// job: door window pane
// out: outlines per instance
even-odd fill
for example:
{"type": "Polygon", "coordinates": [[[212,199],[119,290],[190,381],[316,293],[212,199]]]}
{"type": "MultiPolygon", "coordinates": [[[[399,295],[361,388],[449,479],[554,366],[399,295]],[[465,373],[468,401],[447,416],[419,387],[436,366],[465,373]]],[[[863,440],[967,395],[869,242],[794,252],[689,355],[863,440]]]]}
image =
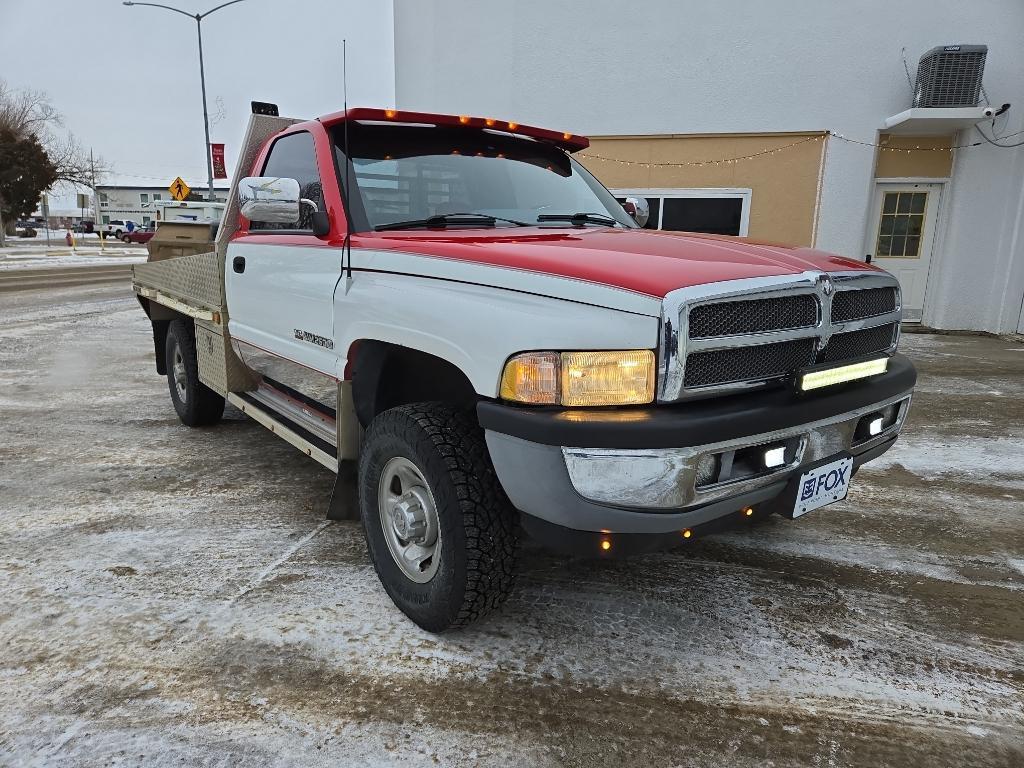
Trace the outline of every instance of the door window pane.
{"type": "Polygon", "coordinates": [[[897,258],[918,258],[920,254],[920,244],[927,205],[927,192],[884,192],[876,252],[878,256],[897,258]]]}
{"type": "MultiPolygon", "coordinates": [[[[302,132],[284,136],[275,141],[265,164],[262,175],[268,177],[296,179],[300,188],[300,197],[314,201],[318,210],[324,210],[324,205],[321,182],[315,154],[313,139],[310,133],[302,132]]],[[[280,224],[276,223],[250,222],[250,230],[308,230],[312,229],[311,218],[313,210],[308,204],[301,204],[299,218],[296,222],[280,224]]]]}
{"type": "Polygon", "coordinates": [[[740,234],[743,200],[737,197],[711,197],[707,198],[665,198],[661,229],[665,230],[698,232],[736,236],[740,234]]]}

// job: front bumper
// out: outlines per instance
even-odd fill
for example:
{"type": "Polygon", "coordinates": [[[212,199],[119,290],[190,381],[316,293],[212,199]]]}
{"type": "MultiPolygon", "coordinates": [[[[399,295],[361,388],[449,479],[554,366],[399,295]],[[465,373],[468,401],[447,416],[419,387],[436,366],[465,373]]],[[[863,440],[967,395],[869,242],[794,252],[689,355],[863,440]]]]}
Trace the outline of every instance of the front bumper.
{"type": "Polygon", "coordinates": [[[793,476],[822,459],[842,453],[851,453],[857,466],[883,453],[895,442],[907,413],[917,373],[906,356],[894,355],[887,374],[805,397],[783,390],[680,405],[611,410],[521,408],[481,401],[478,413],[497,475],[514,505],[523,512],[553,524],[580,531],[627,533],[666,533],[694,527],[780,496],[793,476]],[[786,445],[784,464],[772,469],[747,467],[728,479],[710,482],[702,467],[712,455],[719,464],[750,455],[750,448],[786,445]],[[863,420],[891,406],[892,419],[879,434],[864,435],[863,420]]]}

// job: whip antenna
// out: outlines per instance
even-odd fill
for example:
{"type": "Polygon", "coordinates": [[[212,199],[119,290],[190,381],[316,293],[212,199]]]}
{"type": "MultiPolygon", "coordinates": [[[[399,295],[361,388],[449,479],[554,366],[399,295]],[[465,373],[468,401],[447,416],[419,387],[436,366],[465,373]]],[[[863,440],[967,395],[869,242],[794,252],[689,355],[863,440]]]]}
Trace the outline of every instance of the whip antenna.
{"type": "Polygon", "coordinates": [[[343,125],[343,140],[345,160],[344,206],[347,226],[345,240],[343,244],[343,259],[345,260],[346,292],[351,283],[352,277],[351,238],[353,223],[351,212],[351,158],[349,152],[348,130],[349,122],[347,100],[347,39],[343,37],[343,109],[345,113],[345,119],[343,125]]]}

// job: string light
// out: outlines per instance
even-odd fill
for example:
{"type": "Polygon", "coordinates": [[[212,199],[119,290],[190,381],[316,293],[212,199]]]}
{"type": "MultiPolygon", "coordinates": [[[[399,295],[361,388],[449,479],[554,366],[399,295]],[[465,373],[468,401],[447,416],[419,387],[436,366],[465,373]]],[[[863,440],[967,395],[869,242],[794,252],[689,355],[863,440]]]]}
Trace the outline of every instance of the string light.
{"type": "Polygon", "coordinates": [[[953,146],[923,147],[916,145],[912,147],[898,147],[890,146],[886,143],[868,142],[850,138],[834,131],[829,131],[809,137],[778,147],[769,148],[747,155],[726,158],[679,162],[649,162],[619,159],[583,152],[577,152],[578,157],[630,166],[649,168],[668,167],[697,167],[729,165],[777,153],[812,142],[817,142],[829,137],[857,145],[876,148],[884,152],[904,153],[911,154],[915,152],[950,152],[954,150],[980,146],[983,142],[978,142],[953,146]]]}

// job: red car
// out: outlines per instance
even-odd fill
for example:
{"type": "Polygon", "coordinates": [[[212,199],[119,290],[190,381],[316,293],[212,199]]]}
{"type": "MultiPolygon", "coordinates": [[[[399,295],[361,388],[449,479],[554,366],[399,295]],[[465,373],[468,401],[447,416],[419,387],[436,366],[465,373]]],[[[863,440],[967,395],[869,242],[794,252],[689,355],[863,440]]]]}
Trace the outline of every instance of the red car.
{"type": "Polygon", "coordinates": [[[128,244],[135,243],[143,244],[148,242],[152,238],[156,231],[156,226],[155,222],[150,222],[143,228],[134,230],[130,232],[124,232],[121,238],[123,242],[128,244]]]}

